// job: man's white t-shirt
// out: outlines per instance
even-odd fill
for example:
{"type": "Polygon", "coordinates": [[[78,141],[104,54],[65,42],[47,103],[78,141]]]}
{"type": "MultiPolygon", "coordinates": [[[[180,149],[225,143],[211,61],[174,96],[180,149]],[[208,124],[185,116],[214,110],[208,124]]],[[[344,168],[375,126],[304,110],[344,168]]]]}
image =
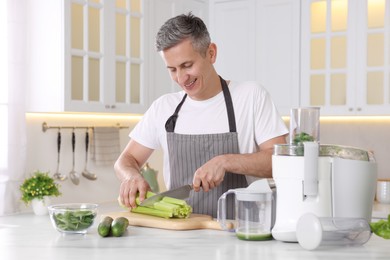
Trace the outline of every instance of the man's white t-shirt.
{"type": "MultiPolygon", "coordinates": [[[[281,118],[267,91],[256,83],[251,81],[239,83],[232,81],[228,85],[232,100],[234,109],[240,153],[242,154],[255,152],[260,144],[268,140],[287,133],[288,131],[285,124],[281,118]]],[[[166,94],[154,101],[141,120],[129,134],[130,138],[147,147],[153,149],[163,149],[164,155],[164,159],[163,174],[165,183],[168,189],[170,185],[170,173],[167,142],[165,126],[167,119],[171,116],[182,99],[185,93],[183,90],[179,92],[166,94]]],[[[208,100],[200,101],[193,100],[188,96],[185,101],[179,112],[174,133],[181,134],[203,134],[224,133],[229,132],[229,126],[227,113],[223,91],[208,100]]]]}

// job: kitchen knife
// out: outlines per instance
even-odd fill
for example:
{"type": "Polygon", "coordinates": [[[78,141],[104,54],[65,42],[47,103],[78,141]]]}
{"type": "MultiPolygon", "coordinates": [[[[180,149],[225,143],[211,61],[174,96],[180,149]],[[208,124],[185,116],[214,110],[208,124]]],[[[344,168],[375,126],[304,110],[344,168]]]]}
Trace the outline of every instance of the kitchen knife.
{"type": "Polygon", "coordinates": [[[149,206],[154,204],[154,203],[159,201],[163,199],[163,197],[170,197],[184,200],[185,199],[189,197],[190,192],[193,188],[193,186],[189,184],[188,184],[175,189],[173,189],[157,194],[151,197],[144,200],[140,205],[141,206],[149,206]]]}

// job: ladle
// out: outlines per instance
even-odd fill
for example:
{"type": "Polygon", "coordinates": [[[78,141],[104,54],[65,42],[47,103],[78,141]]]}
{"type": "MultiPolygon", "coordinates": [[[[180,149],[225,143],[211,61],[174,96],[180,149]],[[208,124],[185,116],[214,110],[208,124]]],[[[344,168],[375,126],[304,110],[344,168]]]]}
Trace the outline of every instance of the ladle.
{"type": "Polygon", "coordinates": [[[67,179],[67,176],[60,173],[59,170],[60,162],[60,158],[61,140],[61,133],[59,128],[57,138],[57,148],[58,152],[57,163],[57,167],[56,171],[53,175],[53,177],[56,181],[57,180],[63,181],[67,179]]]}
{"type": "Polygon", "coordinates": [[[74,170],[75,166],[75,133],[73,128],[72,135],[72,156],[73,154],[72,163],[72,169],[69,173],[70,178],[73,183],[73,184],[78,185],[79,183],[79,177],[76,171],[74,170]]]}
{"type": "Polygon", "coordinates": [[[85,147],[86,151],[85,162],[85,167],[81,175],[90,180],[96,180],[97,178],[96,174],[92,173],[91,172],[87,170],[88,161],[88,157],[89,139],[89,135],[88,128],[85,135],[85,147]]]}

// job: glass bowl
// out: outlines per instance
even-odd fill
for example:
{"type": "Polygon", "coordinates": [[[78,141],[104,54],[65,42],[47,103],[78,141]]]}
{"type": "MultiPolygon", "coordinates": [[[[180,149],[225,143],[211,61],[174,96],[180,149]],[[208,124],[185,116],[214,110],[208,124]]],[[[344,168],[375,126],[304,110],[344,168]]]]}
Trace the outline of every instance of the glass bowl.
{"type": "Polygon", "coordinates": [[[53,225],[56,230],[63,233],[78,234],[85,234],[88,228],[92,226],[96,217],[98,205],[90,203],[70,203],[68,204],[62,204],[52,205],[48,207],[50,218],[53,225]]]}

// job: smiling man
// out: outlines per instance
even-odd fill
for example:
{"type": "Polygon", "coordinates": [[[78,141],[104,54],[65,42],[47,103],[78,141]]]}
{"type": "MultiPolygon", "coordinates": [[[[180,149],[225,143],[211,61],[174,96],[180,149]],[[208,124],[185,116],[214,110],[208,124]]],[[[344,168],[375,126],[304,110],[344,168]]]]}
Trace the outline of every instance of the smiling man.
{"type": "MultiPolygon", "coordinates": [[[[160,29],[156,38],[156,47],[166,65],[172,79],[183,89],[179,92],[167,94],[154,101],[139,123],[130,133],[130,141],[115,164],[115,172],[121,182],[120,195],[122,203],[128,207],[136,207],[135,198],[138,192],[142,202],[150,187],[140,173],[140,169],[155,149],[164,149],[164,180],[168,189],[175,188],[188,184],[193,184],[194,191],[190,195],[189,202],[195,213],[217,216],[217,202],[219,197],[228,190],[247,186],[253,178],[272,178],[272,153],[274,144],[285,143],[286,128],[267,92],[255,82],[245,82],[225,81],[216,71],[214,66],[217,56],[217,45],[211,42],[208,31],[202,20],[190,13],[169,19],[160,29]]],[[[233,218],[233,199],[228,199],[227,218],[233,218]]],[[[245,64],[237,64],[237,69],[244,69],[245,64]]]]}

